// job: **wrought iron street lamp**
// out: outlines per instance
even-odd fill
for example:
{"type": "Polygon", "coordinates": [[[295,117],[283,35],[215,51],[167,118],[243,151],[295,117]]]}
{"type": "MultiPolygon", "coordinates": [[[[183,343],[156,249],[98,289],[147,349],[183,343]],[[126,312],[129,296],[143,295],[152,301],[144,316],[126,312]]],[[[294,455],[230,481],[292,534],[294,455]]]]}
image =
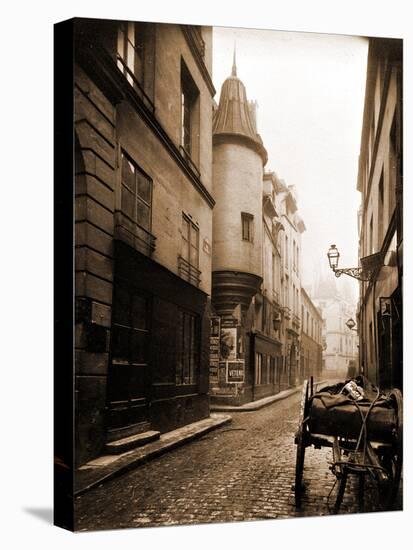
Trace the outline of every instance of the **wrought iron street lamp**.
{"type": "Polygon", "coordinates": [[[340,255],[338,250],[336,247],[336,245],[332,244],[327,254],[330,266],[330,267],[334,272],[337,268],[340,255]]]}
{"type": "Polygon", "coordinates": [[[336,277],[340,277],[343,273],[361,281],[370,281],[374,278],[377,268],[382,265],[381,254],[377,253],[361,259],[362,267],[346,268],[338,269],[338,266],[340,254],[335,244],[332,244],[327,254],[330,267],[333,271],[336,277]]]}

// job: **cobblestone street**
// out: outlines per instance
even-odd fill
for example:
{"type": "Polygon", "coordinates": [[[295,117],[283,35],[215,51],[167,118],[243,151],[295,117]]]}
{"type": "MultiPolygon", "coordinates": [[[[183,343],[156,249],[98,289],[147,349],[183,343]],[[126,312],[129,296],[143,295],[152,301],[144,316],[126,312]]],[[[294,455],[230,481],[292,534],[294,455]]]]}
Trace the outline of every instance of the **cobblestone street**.
{"type": "MultiPolygon", "coordinates": [[[[335,478],[327,466],[331,456],[329,449],[316,450],[312,448],[306,450],[304,472],[305,491],[301,509],[297,510],[294,503],[295,448],[294,441],[300,397],[299,393],[259,411],[233,414],[233,422],[195,441],[146,464],[127,474],[99,486],[76,498],[77,530],[112,529],[124,527],[151,526],[235,521],[322,515],[329,515],[335,502],[337,485],[333,488],[335,478]]],[[[346,491],[340,513],[358,512],[357,493],[351,483],[346,491]]],[[[376,510],[374,488],[370,487],[365,499],[365,511],[376,510]]]]}

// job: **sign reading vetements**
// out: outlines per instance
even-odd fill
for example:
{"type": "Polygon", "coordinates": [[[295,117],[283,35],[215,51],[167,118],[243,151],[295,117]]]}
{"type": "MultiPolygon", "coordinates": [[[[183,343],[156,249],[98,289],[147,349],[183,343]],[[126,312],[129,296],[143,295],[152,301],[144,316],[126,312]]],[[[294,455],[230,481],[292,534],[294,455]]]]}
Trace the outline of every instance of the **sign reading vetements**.
{"type": "Polygon", "coordinates": [[[227,383],[244,383],[245,368],[245,364],[244,360],[239,360],[235,361],[227,361],[227,383]]]}

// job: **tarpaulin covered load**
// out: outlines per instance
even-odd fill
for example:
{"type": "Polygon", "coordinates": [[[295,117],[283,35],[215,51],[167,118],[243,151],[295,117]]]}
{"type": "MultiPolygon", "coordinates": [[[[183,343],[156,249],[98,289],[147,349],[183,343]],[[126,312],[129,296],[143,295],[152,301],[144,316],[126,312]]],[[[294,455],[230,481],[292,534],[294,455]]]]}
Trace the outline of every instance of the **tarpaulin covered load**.
{"type": "Polygon", "coordinates": [[[363,418],[367,417],[366,424],[368,436],[371,441],[389,442],[397,429],[397,419],[393,401],[380,392],[362,376],[354,378],[354,382],[363,389],[363,397],[356,401],[349,394],[345,393],[345,387],[348,381],[323,388],[310,399],[309,418],[309,430],[314,434],[337,436],[355,439],[359,437],[363,422],[363,418]]]}

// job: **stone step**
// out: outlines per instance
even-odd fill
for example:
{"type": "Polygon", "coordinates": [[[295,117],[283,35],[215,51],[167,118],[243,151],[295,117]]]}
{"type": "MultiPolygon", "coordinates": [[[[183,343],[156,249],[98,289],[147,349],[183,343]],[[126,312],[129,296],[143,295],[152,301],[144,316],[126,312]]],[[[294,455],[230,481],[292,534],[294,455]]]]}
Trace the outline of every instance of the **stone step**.
{"type": "Polygon", "coordinates": [[[144,421],[138,423],[119,428],[109,430],[107,434],[107,439],[106,439],[108,443],[130,437],[134,435],[143,433],[151,430],[151,425],[149,421],[144,421]]]}
{"type": "Polygon", "coordinates": [[[143,445],[156,440],[160,438],[160,432],[158,431],[151,430],[141,433],[137,434],[114,441],[107,443],[105,447],[105,451],[110,454],[119,454],[143,445]]]}

